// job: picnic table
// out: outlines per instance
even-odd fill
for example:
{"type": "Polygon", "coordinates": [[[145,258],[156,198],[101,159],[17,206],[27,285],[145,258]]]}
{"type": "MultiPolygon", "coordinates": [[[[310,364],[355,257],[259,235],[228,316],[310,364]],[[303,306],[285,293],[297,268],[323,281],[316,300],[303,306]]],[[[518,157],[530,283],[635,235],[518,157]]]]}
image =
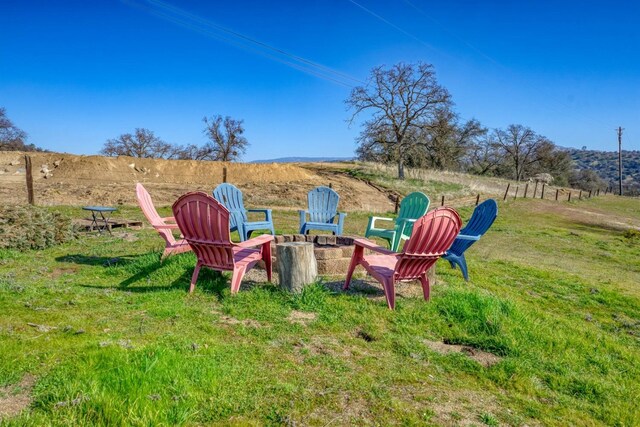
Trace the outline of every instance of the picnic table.
{"type": "Polygon", "coordinates": [[[105,230],[107,230],[111,236],[112,232],[108,222],[111,214],[118,209],[113,207],[99,206],[85,206],[81,209],[85,210],[90,211],[92,216],[92,221],[90,227],[88,228],[93,231],[94,225],[100,234],[105,230]]]}

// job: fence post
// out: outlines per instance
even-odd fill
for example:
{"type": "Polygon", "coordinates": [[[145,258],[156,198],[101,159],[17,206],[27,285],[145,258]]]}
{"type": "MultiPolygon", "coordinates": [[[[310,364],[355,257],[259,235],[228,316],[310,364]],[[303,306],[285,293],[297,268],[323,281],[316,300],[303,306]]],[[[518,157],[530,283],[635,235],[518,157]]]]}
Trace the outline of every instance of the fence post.
{"type": "Polygon", "coordinates": [[[592,190],[589,190],[589,196],[587,197],[591,198],[592,196],[592,190]]]}
{"type": "Polygon", "coordinates": [[[519,190],[519,186],[516,186],[516,188],[514,196],[514,201],[517,197],[518,191],[519,190]]]}
{"type": "Polygon", "coordinates": [[[571,190],[568,195],[568,200],[570,203],[571,199],[571,190]]]}
{"type": "Polygon", "coordinates": [[[445,195],[442,195],[441,206],[444,206],[445,199],[445,195]]]}
{"type": "Polygon", "coordinates": [[[596,195],[598,198],[600,190],[599,187],[596,191],[596,195]]]}
{"type": "Polygon", "coordinates": [[[475,206],[478,206],[480,197],[480,194],[478,194],[476,198],[475,206]]]}
{"type": "Polygon", "coordinates": [[[580,190],[579,195],[579,200],[581,200],[582,196],[582,190],[580,190]]]}
{"type": "Polygon", "coordinates": [[[538,185],[538,181],[536,180],[535,184],[534,191],[532,198],[536,198],[537,189],[538,185]]]}
{"type": "Polygon", "coordinates": [[[542,188],[541,191],[541,199],[544,199],[545,185],[547,184],[543,182],[542,188]]]}
{"type": "Polygon", "coordinates": [[[505,201],[507,197],[510,186],[510,183],[508,183],[506,190],[504,194],[503,202],[504,201],[505,201]]]}
{"type": "Polygon", "coordinates": [[[399,200],[400,196],[398,195],[396,195],[395,200],[394,213],[397,214],[399,210],[399,200]]]}
{"type": "Polygon", "coordinates": [[[25,155],[25,162],[26,182],[28,197],[28,204],[35,205],[33,186],[32,168],[32,164],[31,159],[29,155],[25,155]]]}
{"type": "Polygon", "coordinates": [[[225,183],[227,182],[227,168],[225,165],[223,168],[223,176],[222,180],[224,184],[225,183]]]}
{"type": "Polygon", "coordinates": [[[559,189],[556,189],[555,200],[558,201],[559,189]]]}
{"type": "Polygon", "coordinates": [[[524,193],[523,197],[526,198],[528,190],[528,181],[525,185],[524,193]]]}

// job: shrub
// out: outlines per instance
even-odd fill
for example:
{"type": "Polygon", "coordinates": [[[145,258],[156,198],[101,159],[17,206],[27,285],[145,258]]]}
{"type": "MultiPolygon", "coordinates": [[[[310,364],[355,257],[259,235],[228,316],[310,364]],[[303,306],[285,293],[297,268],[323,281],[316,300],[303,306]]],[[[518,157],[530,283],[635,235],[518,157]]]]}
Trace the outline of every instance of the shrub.
{"type": "Polygon", "coordinates": [[[70,219],[58,213],[51,212],[44,208],[29,206],[6,206],[0,208],[0,248],[24,250],[33,249],[43,249],[75,238],[75,232],[70,219]]]}

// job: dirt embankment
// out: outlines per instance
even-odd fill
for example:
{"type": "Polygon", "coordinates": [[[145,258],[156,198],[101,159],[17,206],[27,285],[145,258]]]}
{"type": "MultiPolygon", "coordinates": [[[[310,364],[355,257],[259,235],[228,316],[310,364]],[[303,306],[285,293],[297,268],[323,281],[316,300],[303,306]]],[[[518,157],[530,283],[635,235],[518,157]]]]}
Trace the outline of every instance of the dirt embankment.
{"type": "MultiPolygon", "coordinates": [[[[140,182],[146,185],[157,205],[169,205],[184,192],[199,190],[209,193],[223,180],[223,169],[227,167],[227,181],[237,186],[243,191],[246,205],[251,207],[302,208],[306,205],[306,193],[318,185],[330,185],[341,195],[340,210],[382,212],[392,209],[393,205],[384,194],[359,181],[340,175],[319,174],[294,164],[257,164],[178,160],[142,159],[127,157],[82,156],[54,153],[29,153],[32,160],[35,198],[38,205],[81,205],[92,204],[103,205],[135,205],[135,183],[140,182]]],[[[0,152],[0,197],[4,203],[21,204],[27,202],[24,152],[0,152]]]]}

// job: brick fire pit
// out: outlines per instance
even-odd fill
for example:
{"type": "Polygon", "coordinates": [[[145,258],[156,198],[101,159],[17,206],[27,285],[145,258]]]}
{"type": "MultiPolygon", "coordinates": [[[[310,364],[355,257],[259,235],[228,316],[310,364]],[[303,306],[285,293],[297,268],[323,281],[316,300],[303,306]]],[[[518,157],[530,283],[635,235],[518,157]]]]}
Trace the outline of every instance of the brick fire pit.
{"type": "Polygon", "coordinates": [[[319,275],[335,276],[338,275],[346,275],[347,271],[354,249],[354,237],[326,235],[310,235],[294,234],[292,235],[279,235],[275,236],[275,240],[272,244],[273,265],[275,270],[276,263],[275,258],[276,251],[274,246],[279,243],[290,242],[309,242],[314,243],[314,252],[317,262],[317,271],[319,275]]]}

